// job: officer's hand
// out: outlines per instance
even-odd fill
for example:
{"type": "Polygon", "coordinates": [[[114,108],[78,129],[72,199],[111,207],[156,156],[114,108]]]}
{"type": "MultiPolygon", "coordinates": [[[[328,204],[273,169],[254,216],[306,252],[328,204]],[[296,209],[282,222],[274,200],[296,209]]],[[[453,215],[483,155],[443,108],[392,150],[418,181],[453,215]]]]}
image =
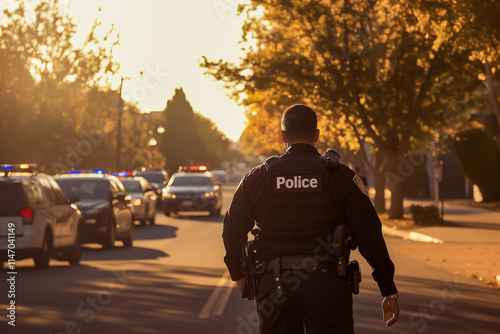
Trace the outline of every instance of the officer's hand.
{"type": "Polygon", "coordinates": [[[400,310],[399,309],[398,299],[396,298],[392,298],[392,299],[385,297],[383,300],[382,304],[383,314],[383,319],[386,323],[386,327],[389,327],[396,323],[398,319],[400,310]]]}
{"type": "Polygon", "coordinates": [[[237,287],[241,295],[243,295],[243,294],[245,287],[245,279],[244,277],[236,281],[237,287]]]}

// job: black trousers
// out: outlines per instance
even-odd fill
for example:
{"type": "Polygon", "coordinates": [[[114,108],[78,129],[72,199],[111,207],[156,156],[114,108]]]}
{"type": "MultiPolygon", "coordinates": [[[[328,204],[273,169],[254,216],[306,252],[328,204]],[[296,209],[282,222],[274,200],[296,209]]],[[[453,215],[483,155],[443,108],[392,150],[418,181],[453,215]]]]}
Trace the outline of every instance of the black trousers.
{"type": "Polygon", "coordinates": [[[347,282],[337,276],[333,269],[299,270],[281,269],[282,293],[277,289],[276,278],[273,271],[266,271],[261,277],[259,283],[259,290],[256,297],[257,311],[260,321],[260,334],[330,334],[334,333],[343,334],[354,334],[353,324],[352,295],[347,282]]]}

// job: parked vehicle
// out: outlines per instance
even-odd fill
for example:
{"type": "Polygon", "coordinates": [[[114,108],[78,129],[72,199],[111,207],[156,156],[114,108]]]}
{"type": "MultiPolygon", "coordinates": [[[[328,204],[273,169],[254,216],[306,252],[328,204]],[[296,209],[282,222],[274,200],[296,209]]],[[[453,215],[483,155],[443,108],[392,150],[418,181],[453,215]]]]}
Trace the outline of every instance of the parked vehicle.
{"type": "Polygon", "coordinates": [[[131,205],[131,197],[127,194],[123,185],[117,177],[103,174],[81,173],[65,174],[55,177],[56,181],[60,186],[65,195],[69,197],[77,197],[80,199],[75,203],[81,211],[83,216],[83,225],[82,232],[83,242],[88,243],[100,243],[105,248],[112,248],[115,244],[115,240],[121,240],[124,246],[128,247],[132,246],[134,238],[134,230],[133,217],[131,205]]]}
{"type": "Polygon", "coordinates": [[[29,257],[33,258],[35,266],[39,268],[48,267],[51,258],[67,261],[72,265],[76,265],[80,263],[82,248],[82,215],[78,208],[72,203],[79,199],[74,197],[68,199],[51,176],[38,173],[35,164],[21,164],[17,165],[2,165],[0,172],[0,262],[11,260],[18,260],[29,257]]]}
{"type": "Polygon", "coordinates": [[[169,174],[164,170],[137,170],[133,172],[133,176],[140,176],[145,178],[153,188],[156,188],[156,193],[158,198],[157,203],[157,208],[160,209],[163,207],[162,198],[162,194],[163,190],[166,186],[169,180],[169,174]]]}
{"type": "Polygon", "coordinates": [[[148,221],[151,225],[155,224],[156,208],[157,196],[154,188],[150,186],[150,185],[146,179],[142,177],[131,177],[129,178],[124,178],[120,179],[125,188],[126,192],[130,195],[133,209],[133,219],[140,221],[141,225],[145,225],[148,221]]]}

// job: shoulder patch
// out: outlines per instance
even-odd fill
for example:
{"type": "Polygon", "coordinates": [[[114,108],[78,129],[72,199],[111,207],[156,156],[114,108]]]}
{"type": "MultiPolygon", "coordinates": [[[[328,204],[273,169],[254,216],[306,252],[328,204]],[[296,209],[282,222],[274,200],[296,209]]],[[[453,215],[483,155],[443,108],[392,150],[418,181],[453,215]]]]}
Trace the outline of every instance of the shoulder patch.
{"type": "Polygon", "coordinates": [[[355,183],[362,193],[366,195],[366,196],[370,196],[369,195],[368,191],[364,183],[361,178],[358,174],[354,174],[356,175],[353,178],[354,183],[355,183]]]}

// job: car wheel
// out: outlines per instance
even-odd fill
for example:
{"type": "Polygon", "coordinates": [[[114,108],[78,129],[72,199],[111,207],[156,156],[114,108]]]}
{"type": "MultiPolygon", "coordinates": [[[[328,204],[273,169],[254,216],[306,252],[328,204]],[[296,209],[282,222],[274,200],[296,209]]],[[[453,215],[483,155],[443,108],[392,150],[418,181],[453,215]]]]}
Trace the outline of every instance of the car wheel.
{"type": "Polygon", "coordinates": [[[75,243],[72,247],[70,251],[69,250],[66,257],[71,266],[72,265],[77,265],[80,263],[82,252],[82,248],[81,235],[79,229],[77,232],[75,243]]]}
{"type": "Polygon", "coordinates": [[[154,225],[155,223],[156,212],[153,212],[153,213],[151,217],[150,216],[148,220],[150,225],[154,225]]]}
{"type": "Polygon", "coordinates": [[[165,215],[168,216],[172,215],[171,214],[171,210],[167,207],[166,203],[164,206],[164,210],[163,210],[165,215]]]}
{"type": "Polygon", "coordinates": [[[49,265],[51,255],[52,251],[52,239],[49,231],[46,231],[44,237],[42,245],[38,254],[33,257],[36,269],[37,268],[47,268],[49,265]]]}
{"type": "Polygon", "coordinates": [[[221,210],[220,208],[218,209],[214,207],[214,208],[210,210],[210,216],[212,217],[216,217],[221,215],[221,210]]]}
{"type": "Polygon", "coordinates": [[[124,248],[125,247],[130,247],[133,245],[134,235],[134,227],[133,222],[130,226],[130,230],[128,236],[124,239],[122,240],[124,248]]]}
{"type": "Polygon", "coordinates": [[[114,245],[116,238],[116,225],[114,221],[113,219],[108,227],[108,229],[106,233],[104,242],[102,244],[103,248],[109,249],[114,247],[114,245]]]}

